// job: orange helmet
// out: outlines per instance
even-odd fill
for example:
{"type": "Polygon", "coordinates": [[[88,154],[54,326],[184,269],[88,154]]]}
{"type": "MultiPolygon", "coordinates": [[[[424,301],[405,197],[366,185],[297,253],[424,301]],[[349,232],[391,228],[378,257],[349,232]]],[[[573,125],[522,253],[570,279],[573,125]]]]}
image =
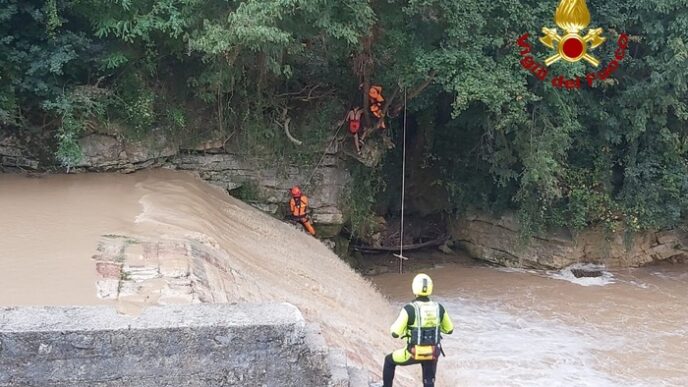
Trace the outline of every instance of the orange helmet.
{"type": "Polygon", "coordinates": [[[293,198],[294,197],[299,197],[303,194],[298,186],[295,186],[291,188],[290,192],[293,198]]]}

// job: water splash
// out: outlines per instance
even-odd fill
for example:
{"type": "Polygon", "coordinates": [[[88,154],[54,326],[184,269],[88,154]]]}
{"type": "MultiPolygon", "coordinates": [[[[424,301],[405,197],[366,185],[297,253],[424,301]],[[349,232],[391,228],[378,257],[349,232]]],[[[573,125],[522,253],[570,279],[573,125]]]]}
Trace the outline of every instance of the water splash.
{"type": "Polygon", "coordinates": [[[565,281],[582,286],[604,286],[612,284],[616,282],[614,275],[610,272],[605,270],[607,268],[601,265],[589,264],[575,264],[556,272],[547,271],[547,276],[551,278],[565,281]],[[575,270],[581,270],[587,272],[601,272],[601,275],[596,277],[582,277],[578,278],[574,273],[575,270]]]}
{"type": "Polygon", "coordinates": [[[594,368],[596,361],[593,351],[611,348],[615,344],[610,340],[600,343],[590,336],[555,321],[542,320],[536,316],[520,316],[505,311],[497,304],[480,303],[465,299],[443,300],[448,309],[460,311],[455,317],[458,334],[456,340],[445,340],[445,346],[448,357],[442,361],[446,363],[443,369],[451,369],[452,379],[462,386],[619,386],[621,382],[594,368]]]}

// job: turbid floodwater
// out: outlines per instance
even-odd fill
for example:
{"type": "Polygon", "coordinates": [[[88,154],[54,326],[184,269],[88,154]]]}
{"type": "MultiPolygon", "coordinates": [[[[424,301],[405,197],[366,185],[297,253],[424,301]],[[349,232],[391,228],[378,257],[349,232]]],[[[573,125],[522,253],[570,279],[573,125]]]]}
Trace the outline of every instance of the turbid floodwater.
{"type": "Polygon", "coordinates": [[[132,232],[135,218],[142,211],[138,201],[142,193],[135,186],[146,177],[142,175],[119,176],[114,180],[111,175],[76,175],[33,177],[0,174],[0,261],[2,269],[0,284],[0,305],[85,305],[105,303],[96,297],[95,288],[96,273],[90,257],[94,254],[100,236],[107,233],[122,234],[132,232]]]}
{"type": "MultiPolygon", "coordinates": [[[[439,372],[457,386],[688,386],[688,265],[672,265],[607,272],[599,278],[575,278],[569,270],[558,272],[526,271],[502,269],[476,264],[454,264],[426,271],[435,281],[436,299],[443,303],[454,318],[457,333],[444,339],[447,357],[440,359],[439,372]]],[[[373,279],[375,283],[400,306],[409,298],[408,282],[413,276],[409,274],[384,274],[373,279]]]]}
{"type": "MultiPolygon", "coordinates": [[[[167,170],[151,170],[128,175],[116,174],[63,175],[31,177],[0,174],[0,268],[0,306],[113,304],[121,312],[135,314],[142,307],[159,303],[167,282],[176,282],[179,278],[165,278],[161,269],[169,260],[178,265],[180,259],[190,259],[188,255],[176,256],[162,253],[155,255],[156,265],[148,270],[145,250],[137,241],[165,241],[203,249],[195,261],[186,262],[193,274],[184,279],[193,294],[186,302],[288,302],[298,307],[308,322],[317,324],[328,344],[345,352],[350,363],[369,369],[372,375],[379,377],[384,354],[395,342],[387,335],[388,324],[394,317],[393,307],[368,281],[357,274],[322,243],[293,226],[279,221],[232,197],[191,174],[167,170]],[[126,284],[129,291],[126,302],[121,299],[105,300],[98,298],[96,262],[93,258],[100,250],[99,243],[113,236],[133,241],[123,265],[155,278],[140,281],[128,278],[126,284]]],[[[401,386],[410,386],[414,373],[402,372],[399,381],[401,386]]]]}
{"type": "MultiPolygon", "coordinates": [[[[400,306],[410,298],[410,281],[415,273],[387,274],[371,278],[379,290],[353,271],[326,247],[297,228],[278,221],[237,200],[188,173],[157,170],[128,175],[95,174],[33,177],[0,174],[0,305],[54,305],[115,304],[119,301],[98,299],[94,255],[103,236],[114,235],[150,240],[197,241],[219,252],[215,258],[205,263],[206,282],[222,302],[286,301],[298,306],[308,321],[320,324],[327,342],[346,351],[351,361],[365,367],[379,377],[383,355],[401,344],[388,336],[388,328],[400,306]]],[[[593,279],[575,279],[570,271],[550,272],[508,270],[468,262],[447,265],[427,271],[436,282],[436,298],[445,304],[456,322],[456,333],[444,340],[447,357],[440,359],[439,386],[688,386],[688,267],[679,265],[613,271],[593,279]]],[[[418,376],[418,367],[400,373],[397,386],[416,386],[410,379],[418,376]]],[[[160,299],[149,293],[141,307],[160,299]]],[[[156,259],[164,260],[168,257],[161,253],[156,259]]],[[[163,287],[146,290],[152,294],[163,287]]]]}

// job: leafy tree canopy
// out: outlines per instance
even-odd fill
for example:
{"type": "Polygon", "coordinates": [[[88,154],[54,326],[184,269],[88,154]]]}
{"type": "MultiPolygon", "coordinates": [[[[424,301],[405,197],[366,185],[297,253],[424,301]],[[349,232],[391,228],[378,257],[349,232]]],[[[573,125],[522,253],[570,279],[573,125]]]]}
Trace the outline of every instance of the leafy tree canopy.
{"type": "MultiPolygon", "coordinates": [[[[390,114],[400,104],[403,87],[409,91],[409,112],[430,139],[423,150],[439,184],[450,194],[449,210],[471,207],[496,210],[517,209],[523,224],[533,230],[547,224],[579,229],[599,222],[613,228],[622,221],[632,230],[677,226],[683,221],[688,205],[688,135],[686,131],[688,78],[688,3],[683,0],[588,0],[593,27],[601,27],[607,42],[592,52],[606,65],[612,60],[620,33],[631,36],[627,55],[611,78],[577,90],[556,90],[521,67],[517,38],[527,32],[538,62],[551,53],[537,41],[542,27],[555,27],[553,17],[558,1],[504,0],[52,0],[40,1],[0,0],[0,125],[18,133],[47,133],[57,140],[56,156],[66,166],[79,159],[78,136],[105,123],[123,123],[135,136],[162,129],[185,141],[214,133],[236,133],[247,147],[280,154],[289,146],[280,127],[287,115],[294,118],[293,128],[313,146],[321,146],[350,103],[361,99],[359,85],[382,84],[390,104],[390,114]]],[[[590,64],[554,63],[549,72],[573,77],[583,76],[592,69],[590,64]]]]}

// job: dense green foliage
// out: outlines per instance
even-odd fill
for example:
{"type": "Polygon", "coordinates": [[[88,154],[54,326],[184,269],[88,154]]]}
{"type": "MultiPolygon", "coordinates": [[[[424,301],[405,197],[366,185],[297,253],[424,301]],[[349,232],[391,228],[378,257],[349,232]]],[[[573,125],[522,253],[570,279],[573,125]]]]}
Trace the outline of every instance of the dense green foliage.
{"type": "MultiPolygon", "coordinates": [[[[454,194],[456,203],[476,204],[497,209],[515,205],[519,208],[522,222],[533,227],[545,224],[565,225],[576,230],[592,223],[603,223],[613,229],[623,222],[631,230],[672,226],[681,221],[686,211],[688,187],[686,114],[688,62],[688,4],[682,1],[658,0],[638,2],[612,1],[589,1],[594,24],[602,26],[609,41],[595,52],[605,64],[611,60],[619,33],[627,32],[632,40],[629,54],[611,80],[577,91],[561,91],[540,82],[516,66],[515,49],[505,50],[507,43],[494,36],[507,36],[514,40],[523,32],[531,32],[531,42],[536,49],[542,47],[535,38],[540,26],[552,26],[552,5],[547,2],[492,2],[489,6],[466,11],[472,23],[459,23],[451,30],[457,37],[475,34],[473,39],[461,39],[458,45],[466,49],[449,54],[457,69],[452,79],[444,82],[444,90],[456,93],[452,120],[445,120],[445,130],[436,133],[437,153],[443,156],[441,162],[446,184],[454,194]],[[465,72],[467,66],[475,67],[476,71],[465,72]]],[[[584,76],[587,65],[562,63],[553,66],[550,72],[584,76]]],[[[452,18],[449,6],[442,14],[452,18]]],[[[540,48],[541,59],[548,53],[540,48]]]]}
{"type": "MultiPolygon", "coordinates": [[[[541,61],[550,53],[536,41],[542,26],[554,27],[553,14],[558,1],[452,0],[54,0],[40,1],[0,0],[0,125],[15,131],[50,133],[57,141],[57,159],[68,166],[81,156],[76,140],[80,134],[121,124],[134,136],[163,130],[183,142],[230,134],[246,150],[281,155],[295,149],[280,127],[289,116],[293,133],[308,145],[295,151],[302,157],[325,141],[359,92],[358,83],[374,82],[383,85],[387,98],[400,102],[400,86],[409,88],[409,112],[429,134],[423,162],[437,174],[437,182],[451,194],[448,210],[476,207],[490,210],[517,209],[528,230],[549,224],[579,229],[598,222],[613,228],[624,222],[632,230],[674,226],[682,222],[688,208],[688,134],[685,127],[688,116],[688,4],[683,0],[589,0],[593,27],[601,26],[608,41],[593,52],[606,64],[613,58],[616,40],[622,31],[631,35],[630,51],[612,79],[574,91],[556,90],[520,67],[516,38],[528,31],[537,58],[541,61]]],[[[591,67],[584,63],[556,63],[550,72],[583,76],[591,67]]]]}
{"type": "Polygon", "coordinates": [[[341,207],[345,210],[346,222],[350,238],[357,238],[362,239],[370,237],[374,230],[374,219],[370,216],[375,212],[376,195],[385,188],[385,183],[380,173],[377,171],[373,173],[365,166],[358,164],[354,164],[350,170],[352,179],[355,184],[350,184],[342,194],[343,198],[340,198],[341,207]]]}

